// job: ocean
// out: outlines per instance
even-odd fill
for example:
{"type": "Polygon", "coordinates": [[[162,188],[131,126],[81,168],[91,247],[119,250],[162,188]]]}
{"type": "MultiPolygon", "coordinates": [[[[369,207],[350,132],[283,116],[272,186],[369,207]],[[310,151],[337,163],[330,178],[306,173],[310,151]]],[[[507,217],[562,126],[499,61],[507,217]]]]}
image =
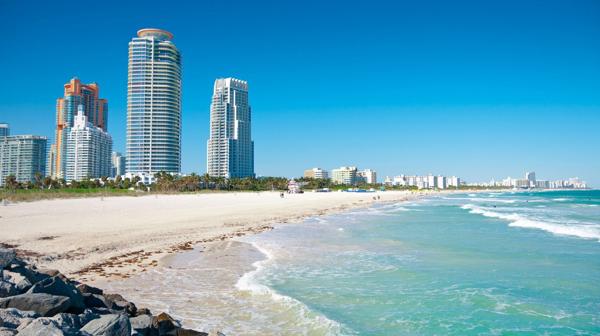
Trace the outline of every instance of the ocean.
{"type": "Polygon", "coordinates": [[[154,309],[164,310],[183,320],[186,326],[207,330],[220,330],[229,335],[600,335],[600,190],[581,191],[503,192],[448,194],[402,203],[384,203],[339,214],[310,218],[300,223],[277,226],[274,230],[228,242],[211,251],[192,251],[175,257],[168,266],[144,273],[135,279],[115,285],[116,291],[124,291],[136,302],[140,301],[154,309]]]}

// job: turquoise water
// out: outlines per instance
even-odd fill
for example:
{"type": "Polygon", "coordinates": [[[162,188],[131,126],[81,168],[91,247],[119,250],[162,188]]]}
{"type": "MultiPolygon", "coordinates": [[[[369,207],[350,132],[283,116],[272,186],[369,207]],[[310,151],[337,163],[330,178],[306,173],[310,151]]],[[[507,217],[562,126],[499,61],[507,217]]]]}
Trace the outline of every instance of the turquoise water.
{"type": "Polygon", "coordinates": [[[294,299],[331,322],[327,334],[362,335],[600,335],[600,191],[557,191],[529,193],[482,193],[445,196],[408,203],[384,204],[344,214],[311,219],[301,224],[281,226],[275,230],[244,239],[270,255],[250,279],[257,286],[266,286],[282,296],[294,299]]]}

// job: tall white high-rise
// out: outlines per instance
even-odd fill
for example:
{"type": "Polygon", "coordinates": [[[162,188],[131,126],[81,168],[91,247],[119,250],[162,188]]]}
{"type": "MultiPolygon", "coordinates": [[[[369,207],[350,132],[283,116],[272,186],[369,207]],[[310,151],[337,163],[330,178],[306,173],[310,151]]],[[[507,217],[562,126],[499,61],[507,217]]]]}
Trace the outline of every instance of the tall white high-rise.
{"type": "Polygon", "coordinates": [[[173,35],[166,31],[158,29],[143,29],[137,32],[138,37],[133,38],[129,44],[128,89],[127,116],[126,171],[132,173],[144,173],[151,174],[162,171],[173,173],[179,173],[181,169],[181,64],[180,53],[171,40],[173,35]]]}
{"type": "Polygon", "coordinates": [[[215,81],[210,113],[210,135],[207,145],[207,172],[210,176],[232,178],[254,177],[254,144],[251,138],[251,109],[248,99],[248,82],[233,78],[222,78],[215,81]]]}
{"type": "Polygon", "coordinates": [[[121,154],[122,153],[116,152],[112,152],[111,161],[111,177],[121,176],[125,174],[125,171],[126,157],[121,154]]]}
{"type": "Polygon", "coordinates": [[[78,181],[90,178],[110,177],[111,169],[111,162],[112,140],[109,134],[99,127],[93,125],[84,114],[82,105],[79,105],[77,114],[74,121],[73,127],[69,129],[66,146],[67,151],[66,166],[66,180],[70,181],[74,180],[78,181]]]}

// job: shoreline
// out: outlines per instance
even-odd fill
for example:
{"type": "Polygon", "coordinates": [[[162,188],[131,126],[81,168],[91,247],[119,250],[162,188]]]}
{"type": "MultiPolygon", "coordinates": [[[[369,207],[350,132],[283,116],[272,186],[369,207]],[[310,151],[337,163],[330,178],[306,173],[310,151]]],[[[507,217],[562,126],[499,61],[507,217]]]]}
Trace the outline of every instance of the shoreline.
{"type": "Polygon", "coordinates": [[[9,234],[0,238],[0,243],[17,250],[20,255],[43,267],[56,269],[80,281],[92,283],[99,279],[123,279],[157,266],[161,258],[174,253],[191,250],[197,245],[227,240],[272,229],[273,225],[300,221],[308,217],[326,215],[378,203],[395,202],[457,192],[453,190],[416,192],[404,191],[391,191],[372,193],[324,193],[286,194],[283,200],[277,192],[168,195],[150,195],[143,197],[113,197],[49,200],[13,204],[1,207],[0,228],[9,234]],[[379,195],[381,200],[372,200],[373,195],[379,195]]]}

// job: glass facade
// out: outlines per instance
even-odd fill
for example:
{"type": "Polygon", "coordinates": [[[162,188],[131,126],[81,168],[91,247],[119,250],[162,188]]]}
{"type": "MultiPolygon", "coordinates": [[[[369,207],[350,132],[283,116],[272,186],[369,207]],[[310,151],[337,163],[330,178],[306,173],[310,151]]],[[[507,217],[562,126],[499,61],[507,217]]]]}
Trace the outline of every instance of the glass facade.
{"type": "Polygon", "coordinates": [[[127,116],[126,171],[130,173],[147,173],[152,174],[162,171],[173,173],[179,173],[181,169],[181,58],[178,50],[171,40],[173,35],[168,32],[157,29],[143,29],[138,32],[138,37],[132,39],[129,45],[128,88],[127,116]]]}
{"type": "Polygon", "coordinates": [[[18,135],[16,136],[4,136],[0,137],[0,186],[4,186],[6,178],[11,175],[15,175],[17,182],[26,182],[35,180],[36,172],[44,176],[46,168],[46,158],[47,138],[45,137],[30,135],[18,135]]]}

